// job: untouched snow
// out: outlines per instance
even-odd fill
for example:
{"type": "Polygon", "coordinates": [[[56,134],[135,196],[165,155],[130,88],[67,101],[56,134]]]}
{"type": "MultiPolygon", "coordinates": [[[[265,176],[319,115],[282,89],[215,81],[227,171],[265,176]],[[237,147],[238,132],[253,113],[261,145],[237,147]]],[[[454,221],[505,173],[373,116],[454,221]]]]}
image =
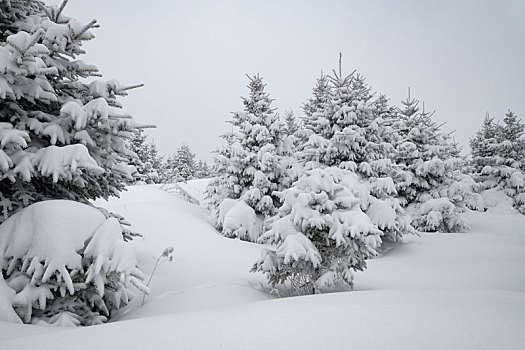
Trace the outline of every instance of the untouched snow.
{"type": "MultiPolygon", "coordinates": [[[[160,190],[156,185],[130,187],[120,198],[96,203],[123,215],[146,237],[133,241],[146,274],[152,269],[155,260],[165,247],[175,247],[173,262],[160,265],[150,285],[152,292],[142,309],[139,304],[118,316],[118,321],[100,326],[73,328],[30,326],[0,321],[0,349],[28,349],[39,343],[39,349],[88,349],[101,348],[124,349],[153,349],[167,347],[179,349],[262,349],[275,348],[298,349],[344,348],[377,349],[525,349],[525,217],[514,213],[505,205],[484,213],[465,213],[473,230],[468,234],[429,234],[405,239],[404,243],[384,247],[384,255],[369,262],[368,270],[355,276],[355,292],[275,299],[263,292],[264,276],[247,272],[258,257],[263,246],[221,237],[209,224],[206,210],[160,190]]],[[[196,197],[201,195],[207,181],[189,182],[186,190],[196,197]]]]}

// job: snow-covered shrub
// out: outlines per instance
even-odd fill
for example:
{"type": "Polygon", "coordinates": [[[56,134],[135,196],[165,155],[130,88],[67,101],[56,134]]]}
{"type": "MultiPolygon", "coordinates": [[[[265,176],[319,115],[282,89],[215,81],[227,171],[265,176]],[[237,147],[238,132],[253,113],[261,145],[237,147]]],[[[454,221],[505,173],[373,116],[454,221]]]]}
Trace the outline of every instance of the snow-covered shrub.
{"type": "Polygon", "coordinates": [[[464,232],[469,230],[470,228],[468,224],[460,215],[457,211],[455,206],[448,198],[430,198],[419,205],[408,208],[409,212],[413,212],[413,216],[415,218],[414,226],[418,228],[419,231],[426,232],[447,232],[451,233],[456,232],[464,232]]]}
{"type": "MultiPolygon", "coordinates": [[[[288,285],[294,294],[310,294],[320,290],[338,285],[353,285],[354,271],[366,269],[366,260],[376,255],[376,250],[380,246],[382,233],[365,212],[372,199],[365,185],[361,184],[355,174],[337,167],[309,170],[290,188],[280,193],[282,205],[271,229],[262,236],[260,241],[276,244],[276,249],[263,249],[261,257],[255,264],[252,269],[266,274],[271,285],[281,284],[288,285]]],[[[392,225],[395,218],[390,217],[387,209],[385,216],[389,218],[387,225],[392,225]]]]}
{"type": "Polygon", "coordinates": [[[25,323],[44,323],[62,325],[92,325],[105,322],[113,312],[129,302],[134,297],[133,288],[147,293],[147,288],[142,284],[143,274],[138,268],[134,253],[130,245],[123,240],[120,223],[115,217],[107,219],[100,211],[88,205],[62,200],[51,200],[33,204],[17,212],[0,225],[0,269],[8,287],[16,293],[12,298],[12,305],[16,312],[25,323]]]}
{"type": "Polygon", "coordinates": [[[224,236],[232,238],[237,238],[248,241],[256,242],[259,237],[262,230],[262,222],[257,216],[253,208],[252,208],[244,201],[225,198],[219,207],[219,214],[217,226],[220,228],[224,236]]]}

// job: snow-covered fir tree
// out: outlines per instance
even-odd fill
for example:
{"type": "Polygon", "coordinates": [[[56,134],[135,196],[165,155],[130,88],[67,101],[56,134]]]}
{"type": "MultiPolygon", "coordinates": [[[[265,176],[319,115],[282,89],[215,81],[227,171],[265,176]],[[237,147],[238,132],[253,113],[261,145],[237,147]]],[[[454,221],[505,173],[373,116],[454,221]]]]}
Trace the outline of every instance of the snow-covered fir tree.
{"type": "Polygon", "coordinates": [[[161,180],[160,174],[164,172],[162,159],[158,154],[157,148],[154,142],[147,142],[147,136],[142,129],[140,129],[134,133],[134,137],[130,142],[130,149],[136,156],[131,157],[129,164],[135,167],[136,171],[133,175],[135,184],[138,181],[143,181],[147,183],[159,183],[161,180]]]}
{"type": "Polygon", "coordinates": [[[394,160],[402,170],[410,174],[410,181],[397,190],[412,217],[414,227],[420,231],[462,232],[468,229],[468,225],[459,214],[475,199],[469,198],[469,192],[475,191],[476,184],[469,176],[462,173],[463,160],[459,158],[459,149],[448,134],[444,133],[432,118],[433,113],[420,111],[419,101],[410,97],[410,91],[407,99],[402,102],[403,107],[399,109],[399,120],[395,126],[395,132],[400,135],[400,142],[396,146],[397,151],[394,160]]]}
{"type": "Polygon", "coordinates": [[[300,128],[300,126],[299,122],[295,116],[293,110],[291,109],[284,112],[284,130],[285,134],[293,137],[300,128]]]}
{"type": "MultiPolygon", "coordinates": [[[[376,255],[376,250],[380,246],[382,233],[365,212],[370,208],[372,199],[366,187],[353,172],[335,167],[309,170],[289,189],[279,193],[283,203],[271,229],[261,237],[261,241],[276,244],[275,250],[270,248],[264,249],[259,260],[253,266],[252,271],[265,273],[271,285],[279,284],[291,289],[291,294],[310,294],[342,284],[352,286],[355,271],[363,271],[366,267],[366,260],[376,255]]],[[[393,225],[394,218],[389,211],[375,213],[371,216],[381,215],[393,225]]]]}
{"type": "Polygon", "coordinates": [[[262,77],[256,75],[249,78],[249,97],[243,98],[244,110],[233,114],[232,124],[234,129],[232,133],[223,136],[228,144],[219,150],[215,162],[216,179],[211,182],[207,189],[208,202],[216,220],[218,229],[225,231],[218,219],[220,215],[219,208],[222,201],[226,198],[242,200],[252,208],[261,220],[274,215],[279,204],[279,200],[272,192],[281,190],[289,184],[283,184],[284,181],[290,181],[285,172],[285,167],[283,163],[283,156],[291,153],[291,145],[284,141],[283,126],[271,105],[272,101],[265,89],[262,77]]]}
{"type": "Polygon", "coordinates": [[[470,161],[474,178],[482,185],[482,189],[491,188],[495,187],[497,184],[493,182],[482,173],[483,170],[487,165],[492,167],[496,165],[496,159],[499,143],[499,139],[502,135],[501,126],[496,123],[492,117],[487,113],[484,119],[480,130],[470,139],[469,143],[471,151],[471,156],[470,161]]]}
{"type": "Polygon", "coordinates": [[[65,16],[61,8],[49,7],[38,1],[0,1],[2,30],[0,46],[0,182],[2,221],[20,208],[35,202],[51,198],[61,198],[87,202],[91,199],[116,195],[124,186],[125,180],[130,180],[132,167],[126,165],[131,153],[127,148],[127,141],[136,129],[134,122],[122,109],[116,97],[125,95],[133,86],[124,86],[117,82],[98,79],[88,81],[83,78],[100,76],[96,67],[85,63],[77,57],[83,53],[82,42],[95,38],[90,30],[97,27],[96,21],[84,24],[65,16]]]}
{"type": "Polygon", "coordinates": [[[347,76],[334,72],[334,76],[329,77],[329,89],[328,102],[324,103],[312,116],[312,133],[307,141],[299,147],[301,151],[299,158],[306,162],[307,169],[323,166],[338,166],[357,173],[361,179],[367,183],[370,191],[374,197],[375,205],[383,207],[394,215],[396,219],[392,225],[385,226],[379,222],[375,222],[383,231],[385,239],[396,241],[400,239],[403,234],[414,232],[409,219],[397,198],[397,191],[398,183],[406,182],[406,174],[397,167],[391,160],[394,148],[389,142],[391,121],[383,118],[377,107],[378,103],[373,97],[371,90],[361,75],[353,73],[347,76]]]}
{"type": "Polygon", "coordinates": [[[525,127],[519,118],[513,112],[509,111],[505,116],[503,120],[503,125],[496,124],[492,118],[486,117],[481,128],[471,140],[470,144],[471,148],[471,159],[474,177],[480,184],[482,189],[487,189],[494,188],[498,190],[503,190],[507,195],[513,199],[514,205],[518,211],[525,214],[525,135],[524,131],[525,127]]]}
{"type": "Polygon", "coordinates": [[[118,98],[137,86],[125,86],[115,81],[101,80],[97,68],[77,58],[83,54],[82,42],[95,38],[90,30],[97,27],[96,21],[84,24],[63,14],[65,0],[60,7],[49,7],[39,1],[20,0],[14,1],[0,0],[0,173],[0,207],[3,223],[0,235],[0,272],[14,292],[15,307],[24,321],[31,322],[36,314],[43,322],[76,325],[99,324],[132,298],[127,283],[141,277],[130,251],[123,240],[130,235],[111,214],[86,205],[68,201],[45,201],[24,209],[32,203],[53,199],[66,199],[87,203],[93,199],[116,195],[131,178],[132,167],[127,164],[132,152],[128,149],[129,141],[138,128],[130,115],[124,112],[118,98]],[[68,220],[67,229],[61,224],[68,220]]]}
{"type": "Polygon", "coordinates": [[[202,160],[198,160],[196,163],[195,169],[195,178],[200,179],[204,179],[209,178],[213,176],[213,172],[211,168],[207,162],[202,160]]]}
{"type": "Polygon", "coordinates": [[[178,148],[176,153],[168,158],[166,162],[166,170],[167,182],[175,182],[191,180],[195,177],[196,167],[195,154],[191,152],[188,144],[183,144],[178,148]]]}

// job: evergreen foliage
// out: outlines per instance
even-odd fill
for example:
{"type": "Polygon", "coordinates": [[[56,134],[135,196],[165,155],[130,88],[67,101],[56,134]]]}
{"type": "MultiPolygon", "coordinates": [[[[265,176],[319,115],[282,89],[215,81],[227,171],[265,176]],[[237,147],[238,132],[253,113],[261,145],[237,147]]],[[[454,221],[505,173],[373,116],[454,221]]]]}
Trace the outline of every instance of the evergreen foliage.
{"type": "Polygon", "coordinates": [[[196,174],[197,169],[196,167],[195,154],[191,152],[189,147],[187,144],[183,144],[178,148],[176,153],[172,156],[168,157],[166,164],[166,170],[167,182],[177,182],[190,180],[194,178],[196,174]]]}
{"type": "Polygon", "coordinates": [[[244,110],[233,114],[231,122],[234,128],[234,132],[223,136],[227,144],[222,148],[218,150],[215,162],[215,170],[218,175],[216,179],[210,182],[207,191],[210,206],[215,218],[218,219],[220,203],[226,198],[241,199],[249,205],[262,220],[275,214],[280,200],[272,192],[283,189],[283,181],[289,181],[283,159],[287,155],[291,154],[291,146],[285,139],[283,132],[283,126],[271,105],[272,101],[265,89],[265,85],[259,75],[249,77],[249,97],[243,98],[244,110]]]}
{"type": "Polygon", "coordinates": [[[293,294],[310,294],[339,285],[352,285],[355,271],[366,269],[366,260],[377,254],[376,249],[380,246],[382,233],[365,212],[372,204],[373,199],[355,174],[337,167],[308,170],[291,188],[279,193],[283,203],[271,229],[261,237],[261,241],[276,244],[275,250],[268,248],[264,249],[259,260],[255,264],[252,269],[266,274],[271,285],[281,284],[290,288],[293,294]]]}
{"type": "Polygon", "coordinates": [[[284,112],[284,133],[289,136],[294,136],[299,129],[300,129],[300,125],[297,119],[294,114],[293,109],[292,111],[291,109],[284,112]]]}
{"type": "Polygon", "coordinates": [[[38,1],[5,1],[0,1],[2,33],[0,39],[0,208],[3,212],[2,221],[22,207],[38,201],[53,198],[61,198],[84,202],[93,199],[115,195],[124,188],[125,181],[131,180],[131,169],[126,163],[132,154],[127,148],[127,141],[137,129],[128,114],[123,111],[117,97],[126,95],[133,86],[124,86],[115,81],[93,80],[89,82],[83,78],[100,76],[96,67],[85,63],[77,57],[83,53],[82,42],[95,38],[90,30],[98,26],[95,20],[86,25],[64,15],[60,9],[46,6],[38,1]]]}
{"type": "Polygon", "coordinates": [[[475,200],[469,192],[475,190],[475,184],[469,176],[462,173],[463,161],[459,156],[459,149],[448,134],[444,133],[439,125],[431,119],[433,114],[419,109],[419,101],[410,97],[410,92],[407,99],[402,102],[403,108],[399,109],[399,120],[394,126],[396,133],[400,135],[399,142],[396,146],[397,151],[395,155],[394,162],[404,171],[409,174],[409,181],[402,187],[397,190],[403,202],[407,207],[413,219],[414,226],[420,231],[462,232],[469,229],[467,223],[462,220],[459,214],[468,206],[472,206],[475,200]],[[429,207],[429,203],[437,204],[434,208],[429,207]]]}
{"type": "Polygon", "coordinates": [[[158,152],[156,146],[153,142],[147,142],[147,137],[142,129],[138,129],[134,134],[134,136],[130,142],[130,149],[136,156],[130,158],[129,164],[135,167],[136,171],[133,175],[134,179],[133,183],[139,181],[143,181],[147,183],[160,183],[161,179],[160,174],[164,172],[162,160],[158,155],[158,152]]]}
{"type": "Polygon", "coordinates": [[[397,189],[405,184],[407,176],[392,160],[395,150],[391,143],[392,133],[391,127],[392,121],[391,109],[387,108],[384,96],[374,99],[370,88],[362,75],[353,73],[347,76],[334,72],[334,76],[328,76],[328,85],[329,91],[326,102],[321,104],[311,118],[312,132],[308,140],[298,148],[303,152],[299,156],[306,164],[307,169],[326,166],[338,166],[356,173],[362,181],[366,182],[370,192],[377,199],[388,206],[395,214],[396,219],[393,225],[380,227],[384,234],[384,239],[398,241],[403,234],[413,232],[410,222],[397,198],[397,189]]]}
{"type": "Polygon", "coordinates": [[[135,156],[129,149],[129,141],[138,130],[130,115],[123,111],[118,98],[137,86],[125,86],[115,81],[102,80],[97,68],[77,58],[84,53],[82,43],[94,38],[91,29],[98,27],[95,20],[85,25],[63,14],[65,0],[60,8],[46,6],[41,1],[18,0],[0,0],[0,207],[2,211],[0,237],[0,270],[11,288],[16,292],[15,299],[24,321],[28,322],[37,317],[44,322],[73,325],[101,323],[131,298],[126,285],[140,277],[130,253],[123,241],[136,234],[120,225],[127,224],[122,217],[84,205],[72,203],[87,209],[70,212],[52,207],[64,201],[45,201],[49,199],[67,199],[88,204],[90,200],[117,195],[132,178],[133,166],[128,165],[129,158],[135,156]],[[59,225],[69,218],[68,231],[59,225]],[[85,230],[88,225],[99,225],[97,230],[85,230]],[[49,222],[53,229],[35,224],[49,222]],[[68,263],[58,257],[75,257],[68,263]],[[31,209],[44,207],[44,202],[51,211],[31,209]],[[73,236],[80,239],[72,243],[73,236]]]}
{"type": "Polygon", "coordinates": [[[509,111],[505,116],[503,120],[503,125],[499,125],[491,118],[487,115],[480,129],[470,141],[471,153],[471,161],[474,178],[480,183],[482,189],[488,189],[493,188],[504,191],[509,197],[513,198],[514,205],[519,212],[525,214],[525,126],[517,116],[513,112],[509,111]]]}
{"type": "Polygon", "coordinates": [[[137,266],[137,261],[130,245],[124,242],[119,221],[114,218],[107,219],[101,212],[90,206],[70,201],[54,200],[36,203],[17,212],[0,226],[0,276],[5,277],[5,282],[13,291],[13,306],[22,321],[39,324],[69,326],[100,324],[108,320],[114,311],[127,304],[134,297],[137,290],[148,292],[142,281],[144,276],[137,266]]]}

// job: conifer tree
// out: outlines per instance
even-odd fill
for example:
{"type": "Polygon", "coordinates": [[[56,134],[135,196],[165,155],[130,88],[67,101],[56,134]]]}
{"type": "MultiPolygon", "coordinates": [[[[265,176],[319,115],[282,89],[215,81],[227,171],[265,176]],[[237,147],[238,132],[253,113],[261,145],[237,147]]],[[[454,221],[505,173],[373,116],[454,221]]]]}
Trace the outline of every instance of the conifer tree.
{"type": "Polygon", "coordinates": [[[36,316],[49,324],[65,320],[71,325],[89,325],[103,322],[133,297],[129,284],[142,278],[130,249],[123,241],[131,235],[122,228],[120,218],[87,205],[66,201],[49,201],[28,206],[32,203],[52,199],[65,199],[87,203],[93,199],[116,195],[132,177],[128,160],[133,154],[129,149],[129,141],[138,128],[130,115],[124,112],[118,98],[137,86],[125,86],[115,81],[102,81],[97,68],[77,58],[84,53],[82,43],[95,37],[90,31],[98,26],[94,20],[85,25],[62,14],[67,0],[59,7],[50,7],[37,0],[0,0],[0,209],[3,215],[0,236],[0,274],[15,294],[13,302],[26,323],[36,316]]]}
{"type": "Polygon", "coordinates": [[[389,218],[394,217],[394,221],[381,222],[379,217],[373,217],[373,221],[383,232],[385,239],[396,241],[400,239],[403,234],[413,232],[410,222],[397,198],[397,192],[398,182],[405,181],[406,175],[390,160],[394,151],[393,147],[389,142],[389,125],[391,121],[383,118],[386,111],[381,111],[384,115],[379,115],[378,102],[373,99],[373,95],[363,76],[354,72],[347,76],[343,76],[340,68],[339,73],[334,71],[334,75],[329,77],[329,91],[328,100],[318,112],[314,113],[313,125],[316,125],[315,130],[306,143],[298,147],[302,152],[301,157],[306,162],[306,170],[321,166],[338,166],[357,173],[360,178],[368,183],[369,190],[374,197],[370,212],[375,213],[380,206],[387,213],[389,218]]]}
{"type": "Polygon", "coordinates": [[[293,109],[292,111],[291,109],[284,112],[284,133],[289,136],[294,136],[296,132],[300,129],[300,126],[294,114],[293,109]]]}
{"type": "Polygon", "coordinates": [[[0,183],[2,220],[23,206],[49,198],[60,198],[86,202],[91,199],[116,195],[124,188],[125,181],[131,180],[131,169],[127,164],[131,152],[127,148],[128,142],[137,126],[123,109],[117,98],[137,86],[124,86],[117,82],[98,79],[88,81],[83,78],[101,77],[96,67],[85,63],[76,57],[83,54],[82,42],[95,38],[90,30],[98,26],[95,19],[86,25],[64,15],[63,8],[47,7],[41,1],[1,1],[0,68],[0,137],[2,145],[0,151],[0,183]]]}
{"type": "Polygon", "coordinates": [[[507,195],[513,199],[514,205],[518,211],[525,214],[525,149],[524,142],[525,140],[524,125],[520,120],[513,112],[509,111],[504,117],[502,126],[495,124],[493,120],[486,117],[481,128],[470,142],[474,176],[481,185],[482,189],[488,189],[493,188],[504,191],[507,195]]]}
{"type": "Polygon", "coordinates": [[[217,178],[211,182],[207,190],[210,206],[217,219],[219,214],[218,207],[224,198],[242,199],[262,218],[266,218],[275,214],[279,200],[272,192],[282,189],[282,181],[285,174],[282,162],[283,155],[291,153],[290,145],[284,141],[282,125],[275,110],[271,108],[272,100],[265,90],[265,86],[259,74],[249,78],[249,97],[243,98],[244,110],[233,114],[231,123],[236,131],[223,137],[228,141],[226,146],[220,150],[216,162],[217,178]]]}
{"type": "Polygon", "coordinates": [[[195,177],[195,178],[199,179],[203,179],[208,178],[212,176],[212,171],[209,166],[207,162],[202,160],[198,160],[196,164],[195,177]]]}
{"type": "Polygon", "coordinates": [[[142,129],[140,129],[134,133],[134,136],[130,143],[130,149],[136,156],[131,157],[129,164],[134,166],[137,172],[133,174],[134,178],[134,183],[138,181],[143,181],[147,183],[160,183],[160,175],[163,171],[162,163],[162,159],[158,156],[158,152],[156,146],[153,142],[147,142],[147,137],[142,129]]]}
{"type": "Polygon", "coordinates": [[[176,154],[168,158],[166,166],[166,171],[168,175],[169,182],[174,182],[185,181],[193,179],[195,176],[196,171],[195,154],[191,152],[187,144],[182,144],[177,150],[176,154]]]}
{"type": "Polygon", "coordinates": [[[283,202],[272,228],[261,237],[262,241],[277,244],[275,249],[263,249],[260,259],[253,266],[252,271],[265,273],[271,285],[281,284],[291,289],[292,294],[311,294],[338,285],[353,285],[354,272],[366,269],[366,260],[376,255],[376,250],[381,244],[381,232],[364,211],[373,199],[369,194],[365,186],[354,173],[335,167],[309,170],[290,188],[279,194],[283,202]]]}
{"type": "Polygon", "coordinates": [[[440,127],[432,119],[433,114],[419,109],[419,101],[410,97],[410,89],[407,99],[402,102],[403,108],[399,110],[399,122],[395,125],[396,131],[401,137],[397,149],[395,160],[399,167],[410,174],[410,182],[398,190],[402,200],[407,207],[413,219],[414,226],[421,231],[458,232],[468,230],[468,225],[458,214],[467,207],[467,191],[463,189],[466,185],[470,191],[475,184],[469,177],[464,177],[460,170],[463,165],[462,159],[458,158],[459,150],[449,135],[441,131],[440,127]]]}
{"type": "Polygon", "coordinates": [[[496,166],[496,157],[499,142],[498,138],[502,137],[501,127],[487,113],[482,124],[481,129],[477,131],[475,135],[470,139],[471,157],[471,162],[473,175],[477,181],[491,188],[496,186],[495,182],[491,184],[485,183],[487,181],[482,174],[483,169],[487,166],[496,166]]]}

